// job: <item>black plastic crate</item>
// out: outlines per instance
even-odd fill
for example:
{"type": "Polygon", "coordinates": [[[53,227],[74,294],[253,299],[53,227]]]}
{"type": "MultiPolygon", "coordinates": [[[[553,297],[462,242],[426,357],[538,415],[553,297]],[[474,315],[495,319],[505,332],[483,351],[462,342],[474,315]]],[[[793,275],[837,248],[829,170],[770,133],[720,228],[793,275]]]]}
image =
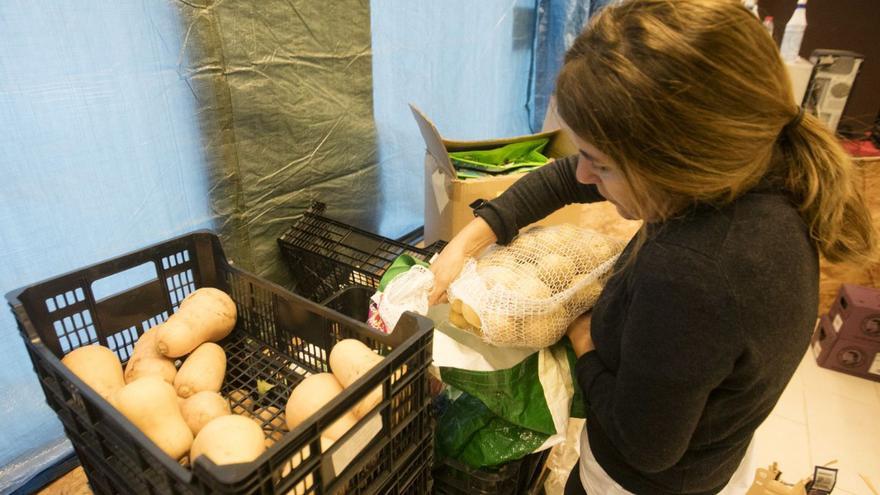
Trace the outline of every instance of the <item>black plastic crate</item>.
{"type": "Polygon", "coordinates": [[[278,239],[278,243],[291,272],[295,285],[293,290],[299,294],[314,301],[323,301],[343,288],[351,286],[363,286],[376,289],[384,272],[399,255],[406,254],[420,260],[427,261],[445,245],[444,241],[439,241],[426,248],[419,248],[374,234],[323,216],[325,205],[314,201],[310,209],[278,239]]]}
{"type": "Polygon", "coordinates": [[[426,493],[430,490],[433,453],[433,433],[427,367],[431,360],[432,321],[407,312],[392,334],[387,335],[228,264],[217,237],[205,230],[180,237],[11,292],[6,295],[47,400],[60,419],[96,493],[290,493],[305,494],[426,493]],[[165,320],[189,292],[204,286],[220,288],[230,294],[237,304],[238,318],[234,332],[219,343],[227,353],[227,369],[222,394],[240,388],[260,407],[274,406],[283,412],[290,390],[309,373],[327,371],[329,351],[337,340],[355,337],[386,356],[383,361],[295,430],[288,433],[271,424],[271,417],[262,421],[266,437],[278,440],[254,462],[218,467],[205,457],[197,460],[190,471],[169,457],[101,397],[70,372],[59,359],[81,345],[99,343],[113,349],[125,364],[138,337],[151,327],[165,320]],[[378,385],[383,389],[383,402],[324,453],[320,441],[322,431],[378,385]],[[257,395],[257,378],[275,386],[267,394],[257,395]],[[351,455],[352,444],[364,445],[351,455]]]}
{"type": "Polygon", "coordinates": [[[521,459],[506,463],[495,469],[476,469],[453,459],[438,459],[433,470],[434,486],[434,494],[439,495],[493,495],[497,494],[512,495],[530,495],[542,493],[543,469],[550,452],[549,449],[531,454],[521,459]]]}
{"type": "MultiPolygon", "coordinates": [[[[504,464],[494,469],[476,469],[453,459],[436,459],[433,471],[434,493],[438,495],[481,495],[485,494],[528,495],[540,493],[541,489],[543,469],[550,451],[546,450],[531,454],[521,459],[504,464]]],[[[356,320],[366,321],[372,289],[361,287],[350,287],[340,291],[325,302],[327,306],[356,320]]]]}

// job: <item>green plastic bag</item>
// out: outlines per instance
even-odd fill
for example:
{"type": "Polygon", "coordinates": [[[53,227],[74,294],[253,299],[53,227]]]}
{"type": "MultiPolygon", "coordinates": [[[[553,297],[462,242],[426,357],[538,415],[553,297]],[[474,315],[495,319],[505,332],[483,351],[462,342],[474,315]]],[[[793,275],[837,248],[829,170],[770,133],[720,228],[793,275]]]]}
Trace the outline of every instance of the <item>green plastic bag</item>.
{"type": "Polygon", "coordinates": [[[448,387],[445,407],[439,407],[436,439],[437,456],[456,459],[476,468],[496,466],[549,447],[565,438],[569,417],[584,417],[584,404],[574,373],[576,357],[567,338],[546,349],[501,348],[484,343],[477,336],[457,329],[444,320],[444,311],[448,316],[448,306],[444,309],[438,306],[428,313],[435,320],[434,359],[441,379],[448,387]]]}
{"type": "Polygon", "coordinates": [[[378,289],[380,291],[384,291],[387,285],[395,278],[403,273],[407,272],[412,266],[420,265],[426,268],[430,266],[427,262],[417,259],[409,255],[404,254],[398,256],[386,270],[382,277],[381,277],[378,289]]]}
{"type": "MultiPolygon", "coordinates": [[[[551,436],[557,432],[544,387],[539,377],[540,351],[531,354],[519,363],[509,368],[492,371],[479,371],[447,367],[440,367],[441,378],[443,382],[478,399],[495,415],[519,426],[551,436]]],[[[569,340],[565,338],[553,347],[552,352],[563,352],[568,361],[569,370],[574,370],[576,359],[569,340]]],[[[585,417],[580,388],[574,385],[569,414],[574,417],[585,417]]],[[[571,378],[574,384],[574,374],[571,378]]]]}
{"type": "Polygon", "coordinates": [[[541,153],[549,142],[549,138],[542,138],[533,140],[509,144],[502,147],[490,150],[457,151],[449,153],[451,161],[458,172],[459,178],[480,177],[472,172],[479,172],[491,175],[495,175],[532,170],[547,163],[549,159],[541,153]]]}
{"type": "Polygon", "coordinates": [[[497,416],[478,399],[464,392],[457,393],[453,391],[454,399],[450,399],[450,404],[443,415],[438,419],[435,438],[436,451],[439,457],[453,458],[476,468],[493,467],[515,459],[522,458],[538,449],[547,439],[548,435],[515,425],[497,416]]]}

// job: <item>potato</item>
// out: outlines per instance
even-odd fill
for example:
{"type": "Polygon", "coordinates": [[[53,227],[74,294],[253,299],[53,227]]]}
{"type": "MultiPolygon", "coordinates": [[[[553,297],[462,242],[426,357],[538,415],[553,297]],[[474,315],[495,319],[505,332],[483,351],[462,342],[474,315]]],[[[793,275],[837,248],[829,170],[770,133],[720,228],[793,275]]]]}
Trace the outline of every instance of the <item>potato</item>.
{"type": "MultiPolygon", "coordinates": [[[[329,358],[330,369],[344,388],[351,386],[355,381],[382,362],[384,358],[376,353],[360,341],[353,339],[345,339],[336,343],[332,349],[329,358]]],[[[382,389],[379,385],[371,391],[367,396],[356,404],[352,411],[357,418],[362,418],[371,410],[382,401],[382,389]]]]}
{"type": "MultiPolygon", "coordinates": [[[[292,431],[340,393],[344,389],[333,373],[319,373],[307,377],[292,390],[286,406],[285,413],[288,430],[292,431]]],[[[358,419],[350,410],[340,417],[323,432],[325,436],[335,441],[356,424],[358,419]]]]}
{"type": "Polygon", "coordinates": [[[501,287],[510,290],[516,290],[520,277],[513,269],[501,266],[489,265],[490,266],[478,267],[477,273],[490,289],[497,287],[501,287]]]}
{"type": "Polygon", "coordinates": [[[461,307],[462,303],[460,299],[456,299],[452,301],[451,300],[450,309],[452,312],[461,313],[461,307]]]}
{"type": "Polygon", "coordinates": [[[184,419],[194,435],[197,435],[202,428],[209,422],[217,417],[231,414],[230,408],[226,400],[219,393],[207,390],[198,392],[183,400],[180,406],[181,412],[184,419]]]}
{"type": "Polygon", "coordinates": [[[554,253],[549,253],[537,259],[537,278],[555,292],[565,290],[570,284],[574,274],[575,268],[573,262],[568,258],[560,254],[554,253]]]}
{"type": "Polygon", "coordinates": [[[250,462],[260,456],[265,450],[263,431],[258,423],[251,419],[237,415],[224,415],[216,418],[207,423],[201,430],[193,442],[190,457],[193,462],[203,455],[210,459],[216,464],[223,465],[250,462]]]}
{"type": "Polygon", "coordinates": [[[547,248],[547,243],[545,239],[547,233],[545,228],[541,226],[535,226],[521,233],[511,242],[510,247],[514,248],[520,251],[528,253],[535,253],[546,252],[547,248]]]}
{"type": "Polygon", "coordinates": [[[116,354],[108,348],[100,345],[86,345],[73,350],[62,358],[61,362],[75,375],[87,385],[104,398],[109,400],[112,396],[125,385],[121,363],[116,354]]]}
{"type": "Polygon", "coordinates": [[[472,326],[464,318],[462,314],[454,311],[450,311],[448,321],[455,326],[461,329],[465,330],[472,326]]]}
{"type": "Polygon", "coordinates": [[[161,354],[167,357],[181,357],[191,352],[202,343],[219,341],[228,335],[234,328],[237,316],[235,303],[227,294],[220,290],[212,288],[202,288],[193,292],[182,301],[177,312],[170,317],[166,322],[158,326],[157,349],[161,354]]]}
{"type": "Polygon", "coordinates": [[[518,284],[518,293],[524,298],[531,300],[541,300],[551,298],[552,293],[549,287],[538,279],[534,277],[530,277],[521,277],[518,284]]]}
{"type": "Polygon", "coordinates": [[[565,332],[560,321],[564,321],[564,308],[560,303],[546,308],[538,314],[521,314],[513,315],[487,311],[483,313],[483,340],[494,345],[504,346],[537,348],[551,345],[558,341],[565,332]]]}
{"type": "Polygon", "coordinates": [[[141,377],[151,375],[157,375],[170,384],[174,381],[177,369],[173,361],[159,353],[156,347],[158,331],[156,326],[146,331],[136,342],[131,356],[126,364],[124,374],[125,382],[129,383],[141,377]]]}
{"type": "Polygon", "coordinates": [[[462,315],[465,321],[471,326],[476,329],[482,329],[482,323],[480,318],[472,307],[468,305],[463,303],[462,306],[462,315]]]}
{"type": "Polygon", "coordinates": [[[221,346],[210,342],[202,344],[192,352],[183,363],[174,380],[174,386],[179,396],[186,398],[198,392],[205,390],[219,392],[225,375],[226,365],[226,356],[221,346]]]}
{"type": "Polygon", "coordinates": [[[114,406],[164,452],[176,460],[185,456],[193,441],[192,432],[183,417],[178,404],[178,399],[173,387],[158,376],[145,376],[119,389],[113,396],[111,402],[114,406]]]}
{"type": "MultiPolygon", "coordinates": [[[[591,309],[598,299],[604,287],[597,281],[586,285],[575,293],[565,304],[566,309],[571,312],[579,314],[591,309]]],[[[579,284],[577,278],[573,284],[579,284]]],[[[588,277],[585,275],[580,277],[581,279],[588,277]]]]}
{"type": "Polygon", "coordinates": [[[587,272],[594,270],[595,266],[610,259],[615,255],[617,250],[614,245],[607,240],[597,236],[593,236],[585,239],[582,248],[594,263],[581,269],[587,272]]]}

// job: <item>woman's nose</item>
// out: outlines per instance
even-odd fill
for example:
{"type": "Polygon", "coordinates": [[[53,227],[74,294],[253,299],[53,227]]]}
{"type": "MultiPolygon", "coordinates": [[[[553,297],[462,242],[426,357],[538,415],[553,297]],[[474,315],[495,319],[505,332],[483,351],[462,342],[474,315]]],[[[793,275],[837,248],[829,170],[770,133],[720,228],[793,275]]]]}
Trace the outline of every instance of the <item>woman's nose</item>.
{"type": "Polygon", "coordinates": [[[587,159],[581,156],[578,161],[576,172],[576,177],[579,183],[586,184],[598,184],[600,181],[599,177],[592,171],[592,167],[587,159]]]}

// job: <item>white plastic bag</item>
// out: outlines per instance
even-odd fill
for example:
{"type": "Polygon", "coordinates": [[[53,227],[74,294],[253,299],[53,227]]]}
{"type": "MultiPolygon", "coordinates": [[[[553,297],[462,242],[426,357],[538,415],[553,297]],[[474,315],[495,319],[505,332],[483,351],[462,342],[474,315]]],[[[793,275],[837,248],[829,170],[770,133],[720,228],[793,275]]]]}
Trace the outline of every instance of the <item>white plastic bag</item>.
{"type": "MultiPolygon", "coordinates": [[[[430,269],[420,265],[414,265],[407,271],[399,275],[389,282],[384,292],[376,292],[370,300],[376,305],[379,318],[384,328],[378,328],[386,333],[390,333],[395,327],[402,314],[406,311],[411,311],[424,315],[428,314],[428,297],[434,282],[434,277],[430,269]]],[[[371,324],[375,325],[375,319],[371,317],[371,324]]]]}

